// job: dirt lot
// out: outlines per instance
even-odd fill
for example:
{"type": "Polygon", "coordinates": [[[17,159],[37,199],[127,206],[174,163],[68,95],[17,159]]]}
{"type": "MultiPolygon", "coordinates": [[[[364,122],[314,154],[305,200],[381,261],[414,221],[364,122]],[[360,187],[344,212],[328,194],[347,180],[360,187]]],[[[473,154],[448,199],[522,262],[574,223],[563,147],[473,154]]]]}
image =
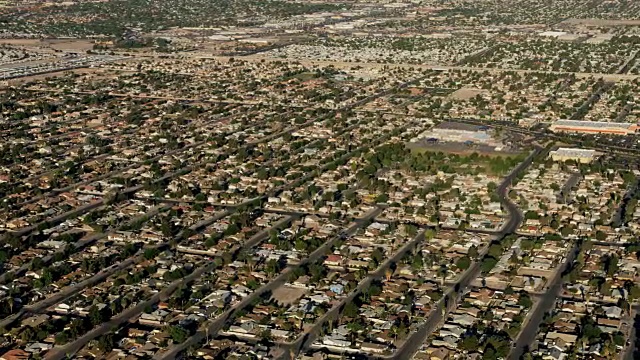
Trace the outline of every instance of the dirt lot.
{"type": "Polygon", "coordinates": [[[276,300],[280,304],[287,306],[294,303],[307,293],[306,289],[297,288],[286,285],[280,287],[273,291],[272,298],[276,300]]]}
{"type": "Polygon", "coordinates": [[[462,88],[460,89],[455,91],[449,95],[449,99],[454,100],[463,101],[471,99],[479,95],[485,94],[489,94],[489,91],[481,89],[467,88],[462,88]]]}
{"type": "Polygon", "coordinates": [[[411,151],[420,152],[440,152],[465,156],[475,153],[482,155],[495,157],[504,156],[514,156],[522,153],[522,150],[516,149],[511,149],[497,150],[493,147],[479,144],[467,145],[455,142],[448,142],[428,143],[425,141],[414,143],[408,143],[407,146],[411,151]]]}
{"type": "Polygon", "coordinates": [[[45,40],[42,42],[55,50],[72,51],[85,52],[93,48],[93,42],[89,40],[71,39],[58,39],[54,40],[45,40]]]}
{"type": "Polygon", "coordinates": [[[640,20],[618,20],[596,19],[577,19],[574,18],[563,21],[563,23],[568,24],[576,25],[597,26],[636,26],[640,25],[640,20]]]}
{"type": "Polygon", "coordinates": [[[25,46],[41,46],[42,44],[41,40],[39,39],[0,39],[0,44],[4,45],[25,46]]]}
{"type": "Polygon", "coordinates": [[[67,51],[73,51],[84,52],[93,48],[93,42],[89,40],[77,39],[0,39],[0,45],[7,45],[29,47],[37,47],[43,49],[47,49],[67,51]]]}

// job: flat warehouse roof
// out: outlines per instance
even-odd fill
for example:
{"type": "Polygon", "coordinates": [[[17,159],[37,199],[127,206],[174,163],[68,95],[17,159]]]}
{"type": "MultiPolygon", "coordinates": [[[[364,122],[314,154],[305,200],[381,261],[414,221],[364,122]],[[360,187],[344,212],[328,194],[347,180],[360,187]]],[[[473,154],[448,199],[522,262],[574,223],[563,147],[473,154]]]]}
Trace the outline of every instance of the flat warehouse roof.
{"type": "Polygon", "coordinates": [[[573,127],[577,127],[608,128],[612,128],[629,129],[636,124],[628,123],[602,122],[592,121],[570,120],[558,120],[552,125],[561,126],[573,127]]]}
{"type": "Polygon", "coordinates": [[[561,156],[571,156],[575,157],[590,156],[594,156],[596,152],[595,150],[589,149],[566,148],[565,148],[560,148],[557,150],[550,153],[561,156]]]}

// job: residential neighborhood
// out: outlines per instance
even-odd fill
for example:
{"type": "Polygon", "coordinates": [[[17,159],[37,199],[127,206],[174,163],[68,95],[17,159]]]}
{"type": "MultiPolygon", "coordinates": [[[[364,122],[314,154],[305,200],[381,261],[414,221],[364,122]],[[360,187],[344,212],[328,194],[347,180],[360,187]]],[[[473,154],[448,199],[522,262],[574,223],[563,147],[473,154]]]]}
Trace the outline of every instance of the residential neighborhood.
{"type": "Polygon", "coordinates": [[[385,360],[630,360],[640,358],[640,137],[640,52],[640,6],[634,1],[429,0],[415,1],[174,0],[28,1],[7,0],[0,3],[0,317],[0,360],[74,359],[385,360]]]}

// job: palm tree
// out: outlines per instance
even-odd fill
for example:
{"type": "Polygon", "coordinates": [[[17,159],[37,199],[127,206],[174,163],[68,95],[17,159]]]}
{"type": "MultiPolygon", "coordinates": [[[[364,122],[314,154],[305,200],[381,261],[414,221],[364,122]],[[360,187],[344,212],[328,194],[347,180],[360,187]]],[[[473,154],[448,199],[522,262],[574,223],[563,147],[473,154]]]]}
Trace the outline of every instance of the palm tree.
{"type": "Polygon", "coordinates": [[[111,314],[116,314],[119,304],[119,300],[117,300],[112,302],[111,301],[110,306],[111,314]]]}
{"type": "Polygon", "coordinates": [[[355,342],[357,338],[358,333],[362,331],[363,327],[360,323],[356,321],[353,321],[348,324],[347,323],[347,328],[349,331],[350,339],[352,344],[355,344],[355,342]]]}
{"type": "Polygon", "coordinates": [[[445,280],[448,273],[448,269],[446,265],[443,264],[439,267],[438,272],[438,276],[442,278],[442,281],[441,286],[444,287],[445,280]]]}
{"type": "Polygon", "coordinates": [[[13,296],[9,296],[8,299],[7,299],[10,310],[10,314],[13,314],[14,306],[15,304],[13,296]]]}
{"type": "Polygon", "coordinates": [[[257,262],[253,256],[249,256],[246,261],[246,263],[248,266],[250,272],[254,272],[253,271],[257,262]]]}
{"type": "Polygon", "coordinates": [[[398,342],[397,341],[398,333],[399,335],[398,327],[394,325],[390,329],[390,333],[393,335],[394,339],[394,343],[398,342]]]}
{"type": "Polygon", "coordinates": [[[392,269],[389,266],[385,271],[385,275],[386,281],[390,281],[391,277],[392,277],[393,273],[392,269]]]}

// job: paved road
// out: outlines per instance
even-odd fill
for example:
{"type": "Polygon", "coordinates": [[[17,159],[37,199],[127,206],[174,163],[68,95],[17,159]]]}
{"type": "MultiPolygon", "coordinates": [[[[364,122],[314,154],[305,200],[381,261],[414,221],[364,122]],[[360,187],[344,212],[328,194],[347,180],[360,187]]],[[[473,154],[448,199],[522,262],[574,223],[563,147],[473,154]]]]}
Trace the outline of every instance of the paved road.
{"type": "MultiPolygon", "coordinates": [[[[557,134],[547,131],[537,131],[524,128],[512,122],[506,121],[485,120],[473,118],[450,118],[449,121],[480,125],[492,127],[496,125],[514,132],[539,138],[544,138],[547,140],[551,140],[565,143],[573,140],[569,138],[572,135],[567,133],[557,134]]],[[[613,145],[608,143],[597,143],[594,145],[595,149],[606,154],[610,154],[628,156],[633,156],[633,159],[637,159],[637,157],[640,153],[639,149],[613,145]]],[[[577,145],[581,145],[581,140],[579,137],[576,141],[577,145]]]]}
{"type": "MultiPolygon", "coordinates": [[[[155,296],[145,302],[145,307],[137,306],[134,308],[126,310],[121,314],[114,317],[111,321],[100,326],[89,333],[64,347],[50,351],[52,358],[56,358],[62,354],[74,353],[84,346],[88,341],[113,329],[113,323],[121,323],[127,318],[120,315],[125,314],[130,318],[132,314],[141,313],[139,311],[150,304],[154,304],[159,300],[155,296]]],[[[292,126],[279,132],[246,144],[245,147],[249,148],[259,143],[271,140],[284,134],[315,123],[318,119],[314,119],[299,125],[292,126]]],[[[186,278],[173,283],[159,294],[163,296],[168,296],[177,288],[178,282],[189,281],[198,277],[206,271],[214,270],[207,268],[200,268],[186,278]]],[[[171,178],[190,171],[194,168],[201,165],[194,164],[175,171],[153,181],[156,182],[171,178]]],[[[291,187],[293,183],[297,186],[307,181],[317,175],[317,172],[312,172],[291,183],[273,191],[275,193],[291,187]]],[[[192,226],[191,229],[195,230],[207,225],[220,218],[218,216],[213,218],[204,220],[192,226]]],[[[275,281],[272,284],[268,284],[256,291],[256,297],[262,293],[275,289],[278,285],[275,281]]],[[[75,286],[69,289],[70,293],[64,297],[66,298],[82,290],[85,286],[80,287],[75,286]]],[[[142,186],[137,186],[123,190],[126,192],[133,193],[139,190],[142,186]]],[[[346,108],[357,105],[363,102],[370,101],[372,96],[345,107],[346,108]]],[[[259,241],[249,241],[241,246],[244,248],[248,248],[259,241]]],[[[229,208],[225,211],[221,213],[226,216],[232,213],[235,208],[229,208]]],[[[344,155],[339,159],[344,159],[352,156],[355,151],[344,155]]],[[[310,257],[301,263],[301,265],[314,260],[310,257]]],[[[386,90],[377,94],[376,96],[381,96],[390,90],[386,90]]],[[[127,259],[126,266],[131,265],[132,259],[127,259]]],[[[409,82],[397,86],[402,87],[408,86],[409,82]]],[[[284,272],[279,278],[286,280],[284,272]]],[[[94,277],[97,279],[105,279],[108,274],[103,277],[94,277]]],[[[251,199],[245,203],[250,203],[258,199],[251,199]]],[[[387,136],[377,139],[382,142],[387,136]]],[[[374,217],[382,210],[376,209],[377,212],[374,217]]],[[[324,170],[329,164],[319,169],[324,170]]],[[[243,303],[244,307],[250,303],[243,303]]],[[[261,197],[265,198],[271,194],[261,197]]],[[[176,236],[181,237],[182,233],[176,236]]],[[[121,269],[120,265],[116,270],[121,269]]],[[[14,317],[10,321],[15,321],[14,317]]],[[[269,236],[267,232],[265,236],[269,236]]],[[[162,245],[167,246],[168,243],[162,245]]]]}
{"type": "MultiPolygon", "coordinates": [[[[250,304],[256,299],[262,295],[276,289],[288,280],[295,269],[318,260],[322,257],[330,253],[332,247],[341,239],[340,234],[326,242],[297,265],[288,267],[278,276],[243,299],[238,303],[213,320],[203,324],[197,332],[181,344],[172,347],[163,353],[156,354],[153,360],[162,360],[175,359],[191,346],[202,343],[208,336],[213,337],[228,323],[233,320],[236,313],[250,304]]],[[[349,227],[341,232],[346,236],[351,236],[360,228],[364,226],[382,212],[382,208],[375,208],[365,215],[364,217],[357,220],[349,227]]]]}
{"type": "MultiPolygon", "coordinates": [[[[45,360],[63,360],[67,354],[74,354],[85,346],[88,342],[97,338],[111,331],[120,327],[124,324],[140,315],[145,309],[169,298],[178,287],[184,284],[188,284],[205,274],[214,271],[216,266],[216,262],[209,262],[208,264],[200,267],[184,278],[172,282],[169,286],[145,301],[142,301],[133,307],[129,308],[125,310],[108,321],[100,325],[74,341],[63,346],[54,348],[45,354],[45,360]]],[[[296,217],[288,217],[277,222],[273,226],[258,233],[244,243],[233,248],[230,252],[235,255],[242,249],[249,248],[268,238],[270,230],[282,227],[294,220],[296,217]]]]}
{"type": "MultiPolygon", "coordinates": [[[[55,225],[71,217],[78,216],[90,211],[104,204],[104,200],[100,200],[93,203],[79,207],[63,214],[45,220],[37,224],[11,232],[11,234],[18,236],[24,236],[36,230],[39,224],[46,223],[55,225]]],[[[284,135],[316,123],[319,119],[315,118],[304,123],[288,127],[282,130],[247,143],[243,147],[225,152],[229,155],[242,149],[248,150],[261,143],[270,141],[284,135]]],[[[200,168],[206,165],[209,161],[205,160],[200,162],[192,164],[176,170],[152,181],[152,185],[184,174],[190,172],[194,169],[200,168]]],[[[162,155],[175,154],[204,145],[206,142],[200,142],[171,151],[162,155]]],[[[137,185],[126,189],[120,192],[122,194],[132,195],[144,188],[144,185],[137,185]]],[[[75,188],[75,186],[85,182],[80,182],[69,186],[62,190],[75,188]]],[[[55,191],[40,196],[51,196],[55,191]]],[[[125,170],[121,169],[117,173],[125,170]]],[[[352,105],[347,105],[346,108],[352,105]]],[[[215,120],[220,122],[220,119],[215,120]]]]}
{"type": "Polygon", "coordinates": [[[308,329],[293,342],[282,346],[282,354],[274,359],[283,360],[291,360],[290,356],[291,352],[297,355],[310,347],[319,337],[325,323],[337,319],[341,314],[346,304],[352,301],[371,285],[373,281],[384,277],[387,269],[402,260],[403,256],[414,248],[425,239],[425,232],[423,229],[419,234],[396,251],[393,255],[380,265],[377,269],[362,280],[359,283],[353,291],[341,301],[333,306],[330,310],[317,320],[312,327],[308,329]]]}
{"type": "Polygon", "coordinates": [[[610,82],[606,82],[595,90],[588,99],[583,102],[583,103],[569,119],[572,120],[582,120],[592,106],[593,104],[597,103],[600,99],[603,93],[604,93],[611,89],[616,83],[610,82]]]}
{"type": "MultiPolygon", "coordinates": [[[[476,261],[471,266],[460,278],[457,282],[434,307],[434,309],[443,309],[445,304],[446,298],[448,298],[448,308],[444,311],[434,310],[426,321],[407,340],[394,354],[388,357],[378,357],[376,358],[395,360],[404,360],[411,359],[423,344],[429,335],[435,330],[446,314],[457,306],[456,303],[463,293],[473,280],[481,274],[480,262],[476,261]]],[[[496,190],[504,207],[506,208],[509,214],[509,219],[497,234],[496,239],[500,239],[507,235],[515,232],[523,221],[523,215],[516,205],[508,199],[508,189],[521,171],[525,170],[542,151],[542,147],[537,147],[534,151],[508,175],[503,180],[496,190]]],[[[480,255],[484,256],[488,250],[487,246],[480,255]]]]}
{"type": "Polygon", "coordinates": [[[528,321],[518,336],[508,357],[508,360],[518,360],[531,345],[534,340],[540,324],[544,317],[545,313],[549,312],[554,307],[557,297],[561,294],[562,288],[562,276],[572,264],[579,251],[579,245],[575,243],[573,248],[569,253],[564,263],[559,271],[557,271],[546,293],[542,295],[532,311],[528,317],[528,321]]]}
{"type": "MultiPolygon", "coordinates": [[[[390,68],[407,68],[439,70],[454,70],[473,71],[495,73],[512,72],[521,74],[532,73],[537,73],[567,75],[571,74],[579,78],[602,78],[606,80],[616,81],[629,79],[632,80],[640,77],[640,75],[630,74],[579,73],[556,71],[546,71],[523,69],[488,68],[468,66],[452,65],[427,65],[408,63],[396,63],[354,62],[324,60],[302,59],[296,59],[296,61],[305,66],[333,66],[337,68],[350,68],[357,66],[373,69],[390,68]]],[[[266,54],[259,54],[241,57],[243,61],[248,61],[259,62],[263,61],[270,62],[282,61],[282,58],[277,57],[266,54]]],[[[192,52],[184,55],[196,58],[209,59],[213,59],[221,61],[227,61],[234,56],[214,56],[202,53],[192,52]]]]}
{"type": "MultiPolygon", "coordinates": [[[[140,260],[142,257],[139,252],[138,256],[131,257],[104,269],[90,277],[76,284],[64,288],[60,291],[49,297],[20,309],[17,313],[0,320],[0,328],[6,328],[14,322],[28,314],[40,312],[48,308],[73,296],[85,288],[97,284],[116,272],[122,270],[140,260]]],[[[109,233],[99,233],[78,241],[74,245],[74,249],[79,250],[107,236],[109,233]]],[[[18,269],[3,274],[0,278],[0,283],[4,283],[10,278],[14,276],[20,276],[30,268],[31,261],[18,269]]],[[[132,219],[125,224],[121,225],[122,227],[135,222],[147,216],[150,216],[164,210],[164,208],[154,207],[144,214],[132,219]]],[[[48,255],[42,259],[45,265],[49,263],[53,260],[54,255],[48,255]]],[[[55,252],[65,252],[64,248],[55,252]]]]}
{"type": "Polygon", "coordinates": [[[508,360],[518,360],[531,345],[537,333],[539,326],[543,319],[545,314],[551,310],[555,304],[556,299],[561,296],[562,288],[562,276],[570,267],[579,252],[579,244],[575,243],[573,247],[559,271],[557,271],[554,278],[550,283],[547,292],[543,294],[528,317],[528,320],[518,336],[508,357],[508,360]]]}
{"type": "Polygon", "coordinates": [[[620,358],[622,360],[632,360],[640,358],[640,350],[638,347],[640,344],[640,332],[637,330],[640,329],[640,305],[634,305],[632,309],[630,317],[631,317],[631,328],[628,341],[629,343],[622,352],[620,358]]]}

